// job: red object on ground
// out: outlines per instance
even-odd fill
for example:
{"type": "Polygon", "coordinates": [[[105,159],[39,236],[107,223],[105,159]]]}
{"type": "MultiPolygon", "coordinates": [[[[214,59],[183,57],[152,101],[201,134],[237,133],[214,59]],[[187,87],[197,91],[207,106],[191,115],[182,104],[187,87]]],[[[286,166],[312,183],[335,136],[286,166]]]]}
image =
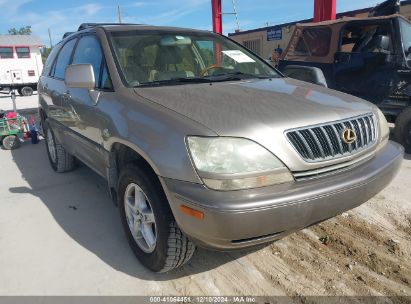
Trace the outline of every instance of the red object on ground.
{"type": "Polygon", "coordinates": [[[8,112],[5,116],[5,118],[10,119],[17,118],[17,113],[13,112],[8,112]]]}
{"type": "Polygon", "coordinates": [[[212,15],[213,31],[216,33],[222,34],[222,0],[211,0],[212,4],[212,15]]]}
{"type": "Polygon", "coordinates": [[[319,22],[329,20],[335,20],[336,18],[336,0],[314,0],[314,22],[319,22]]]}

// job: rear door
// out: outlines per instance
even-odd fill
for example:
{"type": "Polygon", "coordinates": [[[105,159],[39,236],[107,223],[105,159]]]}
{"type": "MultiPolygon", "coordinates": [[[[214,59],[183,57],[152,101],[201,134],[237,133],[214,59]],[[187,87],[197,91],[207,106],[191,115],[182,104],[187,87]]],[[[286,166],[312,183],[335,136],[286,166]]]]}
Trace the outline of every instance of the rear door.
{"type": "Polygon", "coordinates": [[[393,27],[390,19],[370,22],[364,21],[356,21],[348,22],[341,32],[340,43],[340,51],[335,54],[334,71],[334,78],[336,89],[365,99],[378,104],[391,93],[391,81],[395,76],[395,60],[393,27]],[[389,38],[390,44],[389,48],[384,50],[378,47],[376,43],[378,36],[385,36],[389,38]]]}
{"type": "Polygon", "coordinates": [[[67,131],[69,126],[73,123],[73,117],[76,113],[72,113],[62,110],[63,101],[67,98],[67,88],[64,82],[64,75],[67,67],[71,60],[73,50],[78,38],[74,38],[66,42],[59,52],[50,69],[48,77],[42,77],[40,86],[40,102],[44,102],[44,104],[49,110],[48,114],[49,122],[52,126],[55,134],[60,142],[68,152],[73,154],[73,142],[67,131]]]}

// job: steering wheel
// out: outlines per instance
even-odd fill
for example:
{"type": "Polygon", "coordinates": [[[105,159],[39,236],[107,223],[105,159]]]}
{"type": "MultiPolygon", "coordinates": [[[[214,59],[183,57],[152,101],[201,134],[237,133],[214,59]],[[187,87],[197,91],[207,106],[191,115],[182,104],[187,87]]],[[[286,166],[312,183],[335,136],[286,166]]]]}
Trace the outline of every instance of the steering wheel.
{"type": "Polygon", "coordinates": [[[201,72],[201,76],[204,76],[209,75],[209,71],[215,69],[222,69],[223,67],[219,64],[214,64],[212,65],[211,65],[207,67],[203,70],[201,72]]]}

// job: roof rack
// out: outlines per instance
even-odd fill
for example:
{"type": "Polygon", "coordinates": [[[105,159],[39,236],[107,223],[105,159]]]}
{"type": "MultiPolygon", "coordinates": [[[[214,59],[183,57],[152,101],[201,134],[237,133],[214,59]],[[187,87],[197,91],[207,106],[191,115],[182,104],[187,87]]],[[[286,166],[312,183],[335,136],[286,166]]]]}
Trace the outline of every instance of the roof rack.
{"type": "Polygon", "coordinates": [[[107,26],[124,25],[140,25],[142,24],[126,23],[84,23],[79,26],[78,31],[84,30],[85,29],[92,28],[98,26],[107,26]]]}
{"type": "Polygon", "coordinates": [[[64,34],[62,38],[63,39],[64,39],[74,33],[75,32],[68,32],[64,33],[64,34]]]}

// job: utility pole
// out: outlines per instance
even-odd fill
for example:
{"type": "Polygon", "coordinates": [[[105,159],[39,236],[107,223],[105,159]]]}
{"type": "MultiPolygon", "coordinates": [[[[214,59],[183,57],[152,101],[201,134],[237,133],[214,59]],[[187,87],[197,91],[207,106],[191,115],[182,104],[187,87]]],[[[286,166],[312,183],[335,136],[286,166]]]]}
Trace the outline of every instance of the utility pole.
{"type": "Polygon", "coordinates": [[[50,48],[53,48],[52,40],[51,35],[50,28],[48,28],[48,32],[50,44],[50,48]]]}
{"type": "Polygon", "coordinates": [[[122,19],[120,5],[118,5],[118,20],[120,24],[122,23],[122,19]]]}
{"type": "Polygon", "coordinates": [[[232,0],[233,9],[237,25],[237,32],[240,32],[240,25],[237,11],[236,7],[235,0],[232,0]]]}

